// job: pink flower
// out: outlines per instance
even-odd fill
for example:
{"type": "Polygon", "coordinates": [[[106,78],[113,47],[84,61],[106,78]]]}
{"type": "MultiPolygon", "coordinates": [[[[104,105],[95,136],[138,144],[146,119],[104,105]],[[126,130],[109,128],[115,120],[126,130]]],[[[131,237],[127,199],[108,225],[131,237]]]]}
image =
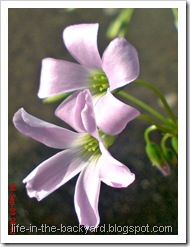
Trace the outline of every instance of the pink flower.
{"type": "MultiPolygon", "coordinates": [[[[76,211],[80,224],[88,227],[92,226],[97,227],[99,223],[98,203],[100,190],[101,181],[112,187],[120,188],[129,186],[135,180],[135,175],[124,165],[112,157],[106,148],[113,143],[113,137],[107,135],[97,129],[91,95],[88,89],[82,92],[76,93],[65,100],[56,110],[56,115],[63,120],[69,123],[77,132],[74,132],[47,122],[41,120],[29,114],[22,108],[15,113],[13,120],[15,127],[24,134],[50,147],[64,150],[46,160],[36,167],[23,181],[26,185],[27,192],[30,197],[35,197],[39,200],[41,200],[60,187],[77,174],[80,173],[76,184],[74,200],[76,211]]],[[[125,105],[126,115],[123,108],[120,113],[124,114],[123,120],[126,124],[138,115],[138,111],[125,105]],[[130,110],[133,112],[133,117],[131,117],[130,110]],[[127,115],[129,112],[129,119],[127,115]]]]}
{"type": "MultiPolygon", "coordinates": [[[[109,105],[110,101],[110,92],[115,89],[124,86],[137,78],[139,74],[139,62],[136,49],[128,42],[123,38],[117,38],[110,42],[110,43],[104,52],[101,59],[97,46],[97,42],[98,24],[80,24],[67,27],[63,33],[63,39],[66,47],[71,54],[80,64],[70,62],[51,58],[45,58],[42,62],[42,66],[40,84],[38,95],[41,98],[48,97],[66,92],[70,92],[88,88],[92,93],[97,126],[106,133],[114,135],[119,134],[116,132],[110,132],[106,129],[105,122],[110,121],[106,114],[103,118],[99,116],[100,109],[104,106],[106,112],[111,111],[114,116],[118,113],[109,105]]],[[[115,118],[115,124],[117,125],[119,121],[119,118],[115,118]]],[[[117,101],[117,105],[119,105],[121,101],[117,101]]]]}

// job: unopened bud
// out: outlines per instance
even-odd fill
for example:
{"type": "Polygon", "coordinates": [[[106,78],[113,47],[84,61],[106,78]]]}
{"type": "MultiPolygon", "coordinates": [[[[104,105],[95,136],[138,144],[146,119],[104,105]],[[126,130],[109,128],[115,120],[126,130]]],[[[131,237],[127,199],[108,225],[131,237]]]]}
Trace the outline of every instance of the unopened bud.
{"type": "Polygon", "coordinates": [[[166,160],[165,159],[161,149],[156,143],[152,142],[148,142],[146,146],[146,152],[149,158],[152,163],[153,166],[155,166],[166,176],[170,175],[170,168],[166,160]]]}
{"type": "Polygon", "coordinates": [[[169,148],[165,148],[164,153],[164,155],[166,159],[168,162],[169,163],[175,166],[178,164],[178,160],[176,155],[174,151],[173,150],[169,148]]]}
{"type": "Polygon", "coordinates": [[[172,136],[172,140],[171,143],[172,141],[172,146],[176,152],[177,154],[178,152],[178,136],[174,136],[173,138],[172,136]]]}

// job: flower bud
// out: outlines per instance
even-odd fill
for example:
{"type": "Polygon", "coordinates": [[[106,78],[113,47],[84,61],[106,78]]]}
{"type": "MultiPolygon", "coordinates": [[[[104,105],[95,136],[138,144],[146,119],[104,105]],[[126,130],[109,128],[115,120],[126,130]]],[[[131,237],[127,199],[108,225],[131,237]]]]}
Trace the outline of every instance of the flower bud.
{"type": "Polygon", "coordinates": [[[152,165],[157,167],[163,174],[163,175],[167,176],[170,175],[170,168],[167,162],[164,157],[163,153],[161,149],[156,143],[152,142],[148,142],[146,146],[146,152],[149,158],[152,163],[152,165]]]}
{"type": "Polygon", "coordinates": [[[174,151],[173,150],[169,148],[165,148],[164,153],[164,155],[166,159],[168,162],[169,163],[175,166],[178,164],[178,160],[176,155],[174,151]]]}
{"type": "Polygon", "coordinates": [[[174,136],[173,138],[172,136],[172,146],[176,152],[177,154],[178,152],[178,136],[174,136]]]}

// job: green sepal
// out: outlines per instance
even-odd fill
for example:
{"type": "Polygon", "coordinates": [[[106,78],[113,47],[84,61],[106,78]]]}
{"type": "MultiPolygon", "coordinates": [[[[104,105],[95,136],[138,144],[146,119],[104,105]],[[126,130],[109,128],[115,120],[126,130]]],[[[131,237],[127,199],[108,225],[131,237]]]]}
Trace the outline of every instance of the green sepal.
{"type": "Polygon", "coordinates": [[[152,142],[148,142],[146,146],[146,152],[149,158],[152,163],[152,165],[157,167],[162,173],[162,174],[166,176],[170,175],[170,168],[165,158],[161,149],[156,143],[152,142]]]}
{"type": "Polygon", "coordinates": [[[175,166],[179,163],[178,162],[177,156],[173,150],[169,148],[165,148],[165,150],[163,151],[165,159],[167,160],[167,162],[175,166]]]}
{"type": "Polygon", "coordinates": [[[174,136],[174,138],[173,136],[171,140],[172,146],[177,154],[178,152],[178,136],[174,136]]]}
{"type": "Polygon", "coordinates": [[[155,143],[153,142],[149,142],[148,144],[147,142],[146,148],[146,152],[153,165],[160,165],[162,164],[164,159],[161,148],[155,143]]]}
{"type": "Polygon", "coordinates": [[[58,101],[62,101],[66,99],[71,93],[72,92],[68,92],[66,93],[57,95],[46,98],[42,101],[45,103],[53,103],[58,101]]]}

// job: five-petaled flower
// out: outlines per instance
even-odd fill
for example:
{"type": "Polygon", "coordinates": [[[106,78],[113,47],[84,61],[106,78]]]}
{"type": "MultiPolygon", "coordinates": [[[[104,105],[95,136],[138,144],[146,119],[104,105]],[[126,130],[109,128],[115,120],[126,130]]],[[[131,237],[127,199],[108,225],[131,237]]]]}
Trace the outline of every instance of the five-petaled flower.
{"type": "MultiPolygon", "coordinates": [[[[73,94],[68,98],[57,108],[56,113],[57,116],[71,125],[77,132],[72,131],[41,120],[29,114],[22,108],[15,113],[13,120],[15,127],[21,132],[50,147],[60,149],[65,149],[52,157],[46,160],[36,167],[23,181],[26,185],[27,190],[29,197],[35,197],[40,200],[47,196],[64,184],[73,177],[80,172],[76,185],[74,199],[76,212],[81,225],[97,227],[99,223],[98,203],[100,190],[101,181],[110,186],[118,188],[126,187],[134,181],[135,175],[124,165],[112,157],[107,149],[113,142],[113,137],[107,135],[97,128],[92,99],[91,92],[87,89],[81,92],[77,92],[73,94]]],[[[124,104],[120,109],[123,116],[123,121],[125,126],[131,120],[137,116],[140,112],[124,104]]],[[[110,128],[115,124],[109,121],[110,128]]]]}
{"type": "MultiPolygon", "coordinates": [[[[40,84],[38,95],[40,98],[44,98],[67,92],[72,92],[78,90],[89,89],[93,97],[94,109],[97,126],[106,133],[112,135],[116,135],[119,133],[112,129],[107,132],[106,124],[110,119],[110,114],[112,117],[117,116],[117,107],[112,107],[116,104],[119,106],[120,102],[112,97],[112,103],[110,100],[110,92],[127,84],[136,79],[139,74],[139,63],[137,51],[125,38],[116,38],[112,40],[104,52],[101,59],[98,49],[97,44],[98,23],[94,24],[81,24],[69,26],[64,30],[63,35],[64,44],[73,57],[79,62],[79,64],[66,61],[49,58],[43,59],[42,66],[40,84]]],[[[114,119],[116,125],[122,123],[122,115],[119,117],[114,119]]]]}

